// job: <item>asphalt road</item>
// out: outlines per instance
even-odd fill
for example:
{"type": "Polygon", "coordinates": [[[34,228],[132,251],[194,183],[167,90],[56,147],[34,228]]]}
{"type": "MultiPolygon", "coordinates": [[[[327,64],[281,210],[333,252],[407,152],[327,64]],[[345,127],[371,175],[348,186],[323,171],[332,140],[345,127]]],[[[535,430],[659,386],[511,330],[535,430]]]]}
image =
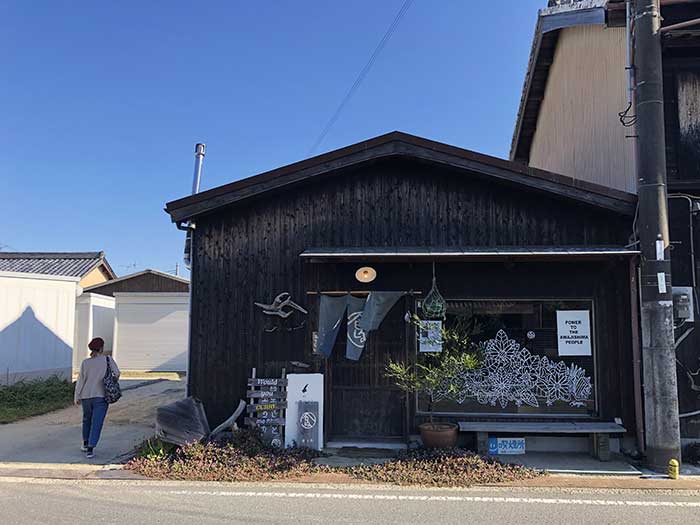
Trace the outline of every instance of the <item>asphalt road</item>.
{"type": "Polygon", "coordinates": [[[664,493],[645,491],[586,491],[502,489],[438,490],[393,489],[346,486],[338,487],[283,484],[235,484],[134,481],[100,481],[25,480],[5,478],[0,480],[0,506],[3,524],[46,523],[199,523],[334,523],[430,524],[435,523],[536,523],[541,524],[578,523],[698,523],[700,500],[699,494],[664,493]]]}

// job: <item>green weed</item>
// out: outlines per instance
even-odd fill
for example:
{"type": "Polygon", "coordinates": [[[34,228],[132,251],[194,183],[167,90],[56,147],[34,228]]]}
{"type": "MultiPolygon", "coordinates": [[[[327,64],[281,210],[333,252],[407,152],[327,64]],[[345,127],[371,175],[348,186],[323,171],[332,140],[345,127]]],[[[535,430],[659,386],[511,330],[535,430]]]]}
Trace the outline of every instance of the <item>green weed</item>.
{"type": "Polygon", "coordinates": [[[25,418],[42,414],[69,406],[73,403],[74,389],[73,383],[55,376],[50,378],[42,380],[21,381],[8,386],[0,386],[0,424],[10,423],[25,418]]]}

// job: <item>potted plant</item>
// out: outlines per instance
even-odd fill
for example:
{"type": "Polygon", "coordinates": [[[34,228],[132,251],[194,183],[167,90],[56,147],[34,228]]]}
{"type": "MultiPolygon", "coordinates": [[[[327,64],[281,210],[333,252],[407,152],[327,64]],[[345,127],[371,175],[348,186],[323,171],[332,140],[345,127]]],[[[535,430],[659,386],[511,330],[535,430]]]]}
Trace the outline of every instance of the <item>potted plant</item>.
{"type": "MultiPolygon", "coordinates": [[[[428,421],[419,425],[422,440],[425,448],[450,448],[457,444],[458,426],[454,423],[434,421],[433,412],[435,404],[442,400],[456,397],[459,382],[456,380],[461,372],[477,368],[480,362],[477,346],[471,343],[466,323],[458,322],[454,328],[441,330],[442,351],[437,353],[420,354],[414,365],[390,360],[385,369],[385,375],[393,380],[394,384],[403,391],[424,396],[427,401],[428,421]]],[[[421,320],[414,315],[409,321],[413,325],[419,326],[421,320]]]]}

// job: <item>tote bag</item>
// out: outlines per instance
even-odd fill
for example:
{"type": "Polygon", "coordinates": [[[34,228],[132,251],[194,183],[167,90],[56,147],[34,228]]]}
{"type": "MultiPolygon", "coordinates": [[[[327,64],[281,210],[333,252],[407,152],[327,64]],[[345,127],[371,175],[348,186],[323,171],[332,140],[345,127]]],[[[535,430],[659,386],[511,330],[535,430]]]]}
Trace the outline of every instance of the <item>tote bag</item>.
{"type": "Polygon", "coordinates": [[[107,362],[107,367],[103,381],[104,383],[105,397],[106,403],[111,404],[117,402],[122,397],[122,393],[119,384],[112,371],[110,364],[110,360],[109,356],[106,356],[107,362]]]}

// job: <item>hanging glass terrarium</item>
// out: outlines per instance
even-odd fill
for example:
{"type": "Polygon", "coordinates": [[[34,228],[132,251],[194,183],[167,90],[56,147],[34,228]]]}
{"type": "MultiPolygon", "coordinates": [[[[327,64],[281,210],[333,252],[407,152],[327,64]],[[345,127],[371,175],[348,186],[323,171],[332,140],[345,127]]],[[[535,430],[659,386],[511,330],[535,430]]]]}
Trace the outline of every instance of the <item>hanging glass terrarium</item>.
{"type": "Polygon", "coordinates": [[[447,305],[436,284],[435,269],[435,265],[433,262],[433,268],[432,287],[422,302],[421,307],[424,320],[425,319],[444,319],[446,313],[447,305]]]}

